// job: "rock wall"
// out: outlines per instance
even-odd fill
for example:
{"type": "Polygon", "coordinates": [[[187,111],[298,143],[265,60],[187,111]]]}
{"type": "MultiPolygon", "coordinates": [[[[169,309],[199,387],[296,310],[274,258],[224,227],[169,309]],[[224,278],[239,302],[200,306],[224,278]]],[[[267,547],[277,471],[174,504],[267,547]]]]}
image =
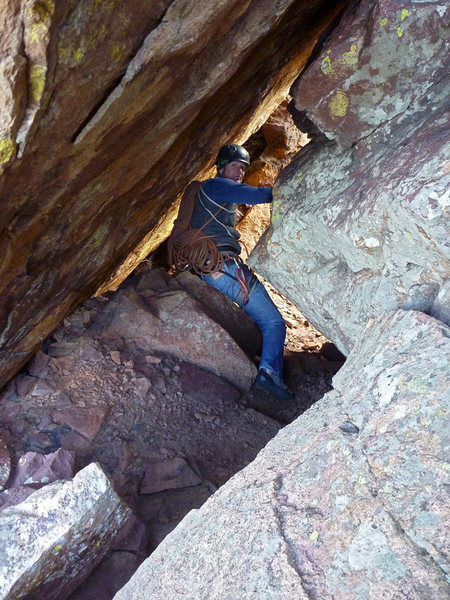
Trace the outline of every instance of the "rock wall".
{"type": "Polygon", "coordinates": [[[114,600],[164,599],[177,596],[186,600],[223,600],[246,599],[269,600],[316,599],[325,600],[369,600],[404,598],[419,600],[448,597],[448,569],[446,517],[450,508],[445,490],[446,468],[443,459],[448,438],[448,377],[449,327],[420,312],[398,310],[370,322],[334,381],[335,389],[283,430],[263,449],[253,463],[232,478],[197,511],[192,511],[172,534],[168,536],[117,595],[114,600]]]}
{"type": "Polygon", "coordinates": [[[86,0],[57,3],[52,0],[2,0],[0,121],[1,204],[0,273],[0,386],[16,371],[71,311],[97,290],[116,287],[143,258],[166,238],[175,215],[177,198],[189,181],[209,171],[219,145],[231,141],[244,141],[273,112],[308,59],[318,37],[347,3],[343,0],[330,5],[323,0],[293,0],[244,2],[185,0],[128,3],[124,0],[86,0]]]}
{"type": "Polygon", "coordinates": [[[276,183],[272,227],[249,262],[297,305],[309,320],[347,355],[369,317],[400,307],[424,311],[450,324],[448,285],[450,266],[447,242],[450,171],[448,132],[448,78],[445,61],[448,46],[445,29],[449,8],[438,2],[404,2],[400,8],[396,2],[369,0],[348,9],[320,54],[293,87],[294,111],[303,111],[328,137],[308,145],[282,174],[276,183]]]}

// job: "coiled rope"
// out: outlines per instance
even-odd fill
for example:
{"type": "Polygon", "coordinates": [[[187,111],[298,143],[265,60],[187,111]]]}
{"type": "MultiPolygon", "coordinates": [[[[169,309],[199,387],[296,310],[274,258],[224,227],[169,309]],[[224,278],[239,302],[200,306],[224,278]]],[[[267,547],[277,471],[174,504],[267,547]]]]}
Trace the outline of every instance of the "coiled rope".
{"type": "Polygon", "coordinates": [[[190,228],[190,223],[194,209],[195,201],[201,182],[193,181],[186,189],[181,202],[177,219],[175,220],[172,232],[168,239],[168,253],[169,263],[173,271],[179,271],[191,268],[197,275],[210,274],[219,271],[223,267],[224,259],[212,238],[203,231],[204,227],[216,216],[221,209],[199,229],[190,228]]]}

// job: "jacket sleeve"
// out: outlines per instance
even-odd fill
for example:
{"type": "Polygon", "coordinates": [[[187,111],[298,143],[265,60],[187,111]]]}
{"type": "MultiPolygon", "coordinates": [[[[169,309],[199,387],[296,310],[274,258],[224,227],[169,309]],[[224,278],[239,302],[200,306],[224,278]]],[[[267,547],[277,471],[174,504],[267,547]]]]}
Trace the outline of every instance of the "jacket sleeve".
{"type": "Polygon", "coordinates": [[[208,181],[208,186],[206,192],[211,194],[214,200],[219,203],[232,203],[253,205],[272,202],[272,187],[256,187],[245,184],[239,183],[229,179],[218,177],[208,181]]]}

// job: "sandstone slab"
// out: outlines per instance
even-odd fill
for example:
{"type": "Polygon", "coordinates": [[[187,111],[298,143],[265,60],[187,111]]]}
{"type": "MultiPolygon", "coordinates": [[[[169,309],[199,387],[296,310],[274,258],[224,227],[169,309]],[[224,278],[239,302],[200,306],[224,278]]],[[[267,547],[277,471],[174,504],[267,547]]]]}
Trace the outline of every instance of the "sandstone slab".
{"type": "Polygon", "coordinates": [[[196,486],[202,482],[201,478],[191,468],[184,458],[178,457],[173,459],[164,461],[154,461],[147,467],[140,490],[140,494],[150,494],[157,493],[164,490],[173,489],[196,486]]]}
{"type": "Polygon", "coordinates": [[[170,290],[183,289],[199,302],[207,315],[225,329],[234,340],[250,358],[254,358],[260,349],[262,338],[259,330],[255,323],[234,303],[229,301],[227,297],[204,282],[198,277],[188,272],[182,272],[172,277],[162,270],[153,270],[150,275],[144,276],[137,284],[137,289],[143,289],[166,293],[170,290]]]}
{"type": "Polygon", "coordinates": [[[49,600],[58,600],[67,597],[109,551],[112,541],[120,528],[131,515],[131,511],[116,495],[102,470],[93,462],[80,472],[69,482],[55,482],[33,493],[23,502],[17,506],[5,508],[0,514],[0,598],[7,600],[12,600],[45,598],[49,600]]]}
{"type": "Polygon", "coordinates": [[[445,490],[447,477],[443,459],[448,440],[449,328],[421,312],[398,310],[370,322],[335,380],[335,389],[283,430],[261,451],[256,460],[224,485],[197,511],[192,511],[143,564],[127,585],[115,596],[115,600],[163,599],[177,595],[185,600],[216,599],[289,600],[319,598],[323,600],[372,600],[403,597],[415,600],[448,596],[448,498],[445,490]]]}

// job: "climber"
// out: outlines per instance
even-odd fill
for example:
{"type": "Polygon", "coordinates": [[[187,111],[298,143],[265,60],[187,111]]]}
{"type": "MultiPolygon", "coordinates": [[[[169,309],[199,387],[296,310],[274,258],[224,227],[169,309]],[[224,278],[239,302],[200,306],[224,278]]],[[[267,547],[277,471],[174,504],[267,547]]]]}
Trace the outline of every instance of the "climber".
{"type": "Polygon", "coordinates": [[[177,269],[190,268],[200,275],[203,280],[235,301],[257,325],[261,331],[263,340],[260,364],[254,387],[265,390],[280,400],[293,400],[293,394],[283,381],[283,353],[286,329],[284,320],[262,284],[239,256],[241,249],[239,242],[240,234],[235,228],[237,203],[251,205],[272,202],[272,187],[254,187],[241,183],[250,161],[249,154],[243,146],[229,143],[220,149],[216,160],[217,176],[200,183],[192,184],[183,197],[178,218],[169,241],[169,262],[177,269]]]}

